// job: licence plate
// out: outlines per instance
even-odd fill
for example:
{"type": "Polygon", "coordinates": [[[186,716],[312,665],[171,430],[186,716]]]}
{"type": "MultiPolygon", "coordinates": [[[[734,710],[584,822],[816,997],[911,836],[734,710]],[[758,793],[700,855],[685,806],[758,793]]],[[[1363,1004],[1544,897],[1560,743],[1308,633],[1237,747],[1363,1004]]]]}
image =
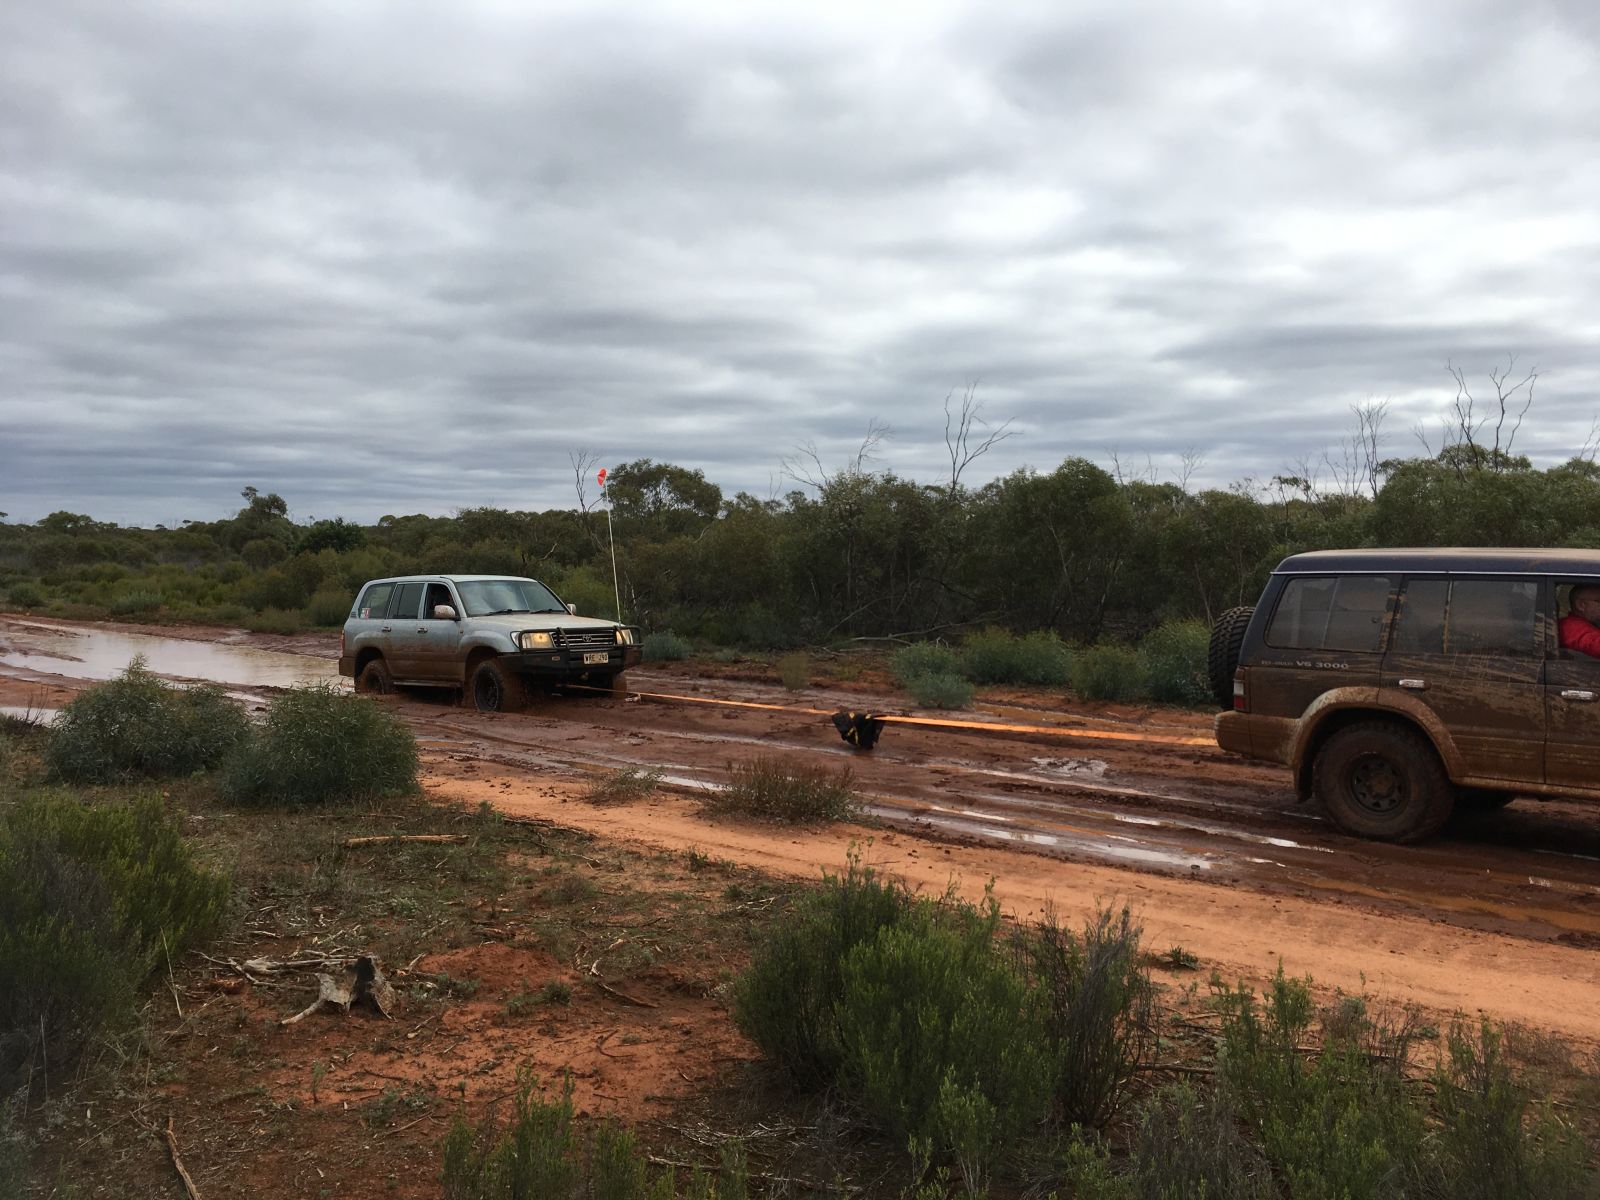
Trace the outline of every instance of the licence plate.
{"type": "Polygon", "coordinates": [[[609,652],[589,652],[583,655],[583,665],[607,664],[610,658],[609,652]]]}

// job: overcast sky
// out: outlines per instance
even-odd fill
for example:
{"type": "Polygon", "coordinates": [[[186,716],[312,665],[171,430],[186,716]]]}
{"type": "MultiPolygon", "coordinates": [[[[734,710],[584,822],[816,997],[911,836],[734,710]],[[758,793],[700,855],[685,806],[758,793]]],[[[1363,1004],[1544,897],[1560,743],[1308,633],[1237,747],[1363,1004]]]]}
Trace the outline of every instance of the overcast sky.
{"type": "Polygon", "coordinates": [[[575,450],[611,465],[643,456],[701,469],[727,493],[787,491],[780,462],[808,443],[829,471],[846,463],[874,420],[891,428],[872,465],[930,483],[948,475],[942,402],[975,381],[985,415],[1016,433],[968,470],[967,483],[1079,454],[1172,477],[1185,450],[1204,455],[1194,487],[1283,471],[1349,433],[1351,403],[1387,398],[1386,452],[1411,455],[1454,395],[1450,362],[1483,390],[1510,354],[1540,373],[1534,408],[1516,446],[1549,463],[1577,452],[1600,409],[1600,14],[1592,0],[1324,4],[647,4],[337,0],[17,0],[0,6],[0,507],[16,522],[64,508],[130,524],[214,518],[238,509],[245,484],[283,494],[296,518],[572,505],[575,450]]]}

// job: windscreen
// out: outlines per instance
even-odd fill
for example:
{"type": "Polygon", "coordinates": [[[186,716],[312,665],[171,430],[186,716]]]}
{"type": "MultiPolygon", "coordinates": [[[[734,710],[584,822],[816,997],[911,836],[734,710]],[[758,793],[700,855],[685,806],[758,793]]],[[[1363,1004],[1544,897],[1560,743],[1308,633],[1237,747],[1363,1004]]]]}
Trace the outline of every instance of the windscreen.
{"type": "Polygon", "coordinates": [[[485,616],[503,613],[566,613],[566,609],[552,592],[543,584],[531,579],[496,579],[460,582],[455,585],[468,616],[485,616]]]}

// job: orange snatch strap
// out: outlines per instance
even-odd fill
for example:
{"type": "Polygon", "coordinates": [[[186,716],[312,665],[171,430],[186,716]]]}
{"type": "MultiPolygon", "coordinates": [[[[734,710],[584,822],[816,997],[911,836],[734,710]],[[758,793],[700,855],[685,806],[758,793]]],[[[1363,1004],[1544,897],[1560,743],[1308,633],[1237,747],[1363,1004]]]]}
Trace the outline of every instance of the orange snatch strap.
{"type": "Polygon", "coordinates": [[[966,721],[865,712],[834,712],[802,707],[674,694],[629,691],[628,695],[647,699],[691,703],[830,717],[845,741],[867,750],[877,741],[883,723],[983,732],[1002,732],[1108,741],[1123,741],[1159,745],[1215,748],[1215,742],[1210,738],[1149,734],[1118,730],[1098,730],[1042,725],[966,721]]]}

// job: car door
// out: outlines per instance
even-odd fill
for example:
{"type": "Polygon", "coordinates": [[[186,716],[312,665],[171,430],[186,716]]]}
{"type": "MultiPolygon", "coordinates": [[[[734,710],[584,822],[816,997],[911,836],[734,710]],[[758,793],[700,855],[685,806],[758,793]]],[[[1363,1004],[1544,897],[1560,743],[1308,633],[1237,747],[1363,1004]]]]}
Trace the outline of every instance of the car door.
{"type": "Polygon", "coordinates": [[[1543,782],[1545,737],[1544,648],[1540,581],[1526,577],[1409,576],[1404,583],[1383,667],[1383,687],[1411,697],[1430,709],[1449,733],[1462,757],[1462,775],[1509,784],[1543,782]]]}
{"type": "MultiPolygon", "coordinates": [[[[1600,659],[1577,651],[1560,649],[1552,637],[1546,669],[1544,691],[1547,722],[1545,783],[1556,786],[1600,789],[1600,659]]],[[[1585,580],[1592,585],[1600,580],[1585,580]]]]}
{"type": "Polygon", "coordinates": [[[396,586],[393,582],[375,582],[366,586],[345,626],[346,653],[355,656],[368,649],[376,649],[388,660],[389,652],[386,615],[396,586]]]}
{"type": "Polygon", "coordinates": [[[404,582],[396,587],[382,631],[387,639],[388,649],[386,653],[392,673],[397,680],[412,681],[422,679],[421,647],[426,645],[425,637],[418,634],[421,607],[425,586],[424,582],[404,582]]]}
{"type": "Polygon", "coordinates": [[[459,620],[460,602],[445,582],[428,582],[425,589],[420,615],[414,627],[406,626],[408,653],[414,660],[413,677],[419,680],[454,686],[462,684],[459,649],[461,624],[459,620]],[[440,606],[448,606],[456,611],[457,619],[435,617],[434,612],[440,606]]]}

